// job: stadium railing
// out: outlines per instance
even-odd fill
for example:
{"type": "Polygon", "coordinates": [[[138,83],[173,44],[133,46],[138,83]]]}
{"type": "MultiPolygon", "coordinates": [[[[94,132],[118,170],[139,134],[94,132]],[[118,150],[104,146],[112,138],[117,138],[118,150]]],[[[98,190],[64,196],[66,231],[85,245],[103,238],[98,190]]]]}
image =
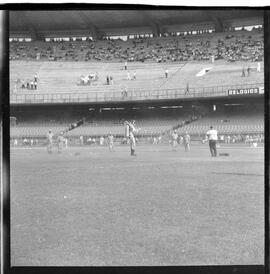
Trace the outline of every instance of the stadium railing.
{"type": "Polygon", "coordinates": [[[14,93],[10,95],[10,104],[24,104],[63,103],[73,103],[96,102],[110,102],[133,101],[177,99],[193,98],[210,97],[227,97],[229,90],[260,88],[264,88],[264,83],[251,83],[253,84],[237,85],[215,86],[198,88],[162,89],[142,89],[138,88],[128,89],[124,95],[123,90],[110,92],[66,93],[51,93],[45,94],[35,93],[27,94],[17,93],[19,94],[14,93]]]}

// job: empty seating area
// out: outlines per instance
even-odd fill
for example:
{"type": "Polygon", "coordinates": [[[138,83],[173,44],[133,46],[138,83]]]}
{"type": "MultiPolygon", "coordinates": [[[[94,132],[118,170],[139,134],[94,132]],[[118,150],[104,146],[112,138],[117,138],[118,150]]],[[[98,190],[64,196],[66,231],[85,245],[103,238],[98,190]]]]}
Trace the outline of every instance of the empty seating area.
{"type": "Polygon", "coordinates": [[[22,138],[27,136],[30,137],[44,137],[49,129],[58,134],[63,130],[68,128],[70,124],[75,122],[85,116],[85,122],[82,126],[77,128],[66,134],[68,136],[78,136],[82,135],[87,136],[93,136],[108,135],[110,132],[115,135],[124,135],[124,126],[123,122],[126,120],[136,120],[136,128],[140,128],[139,135],[156,135],[169,130],[176,125],[187,119],[190,115],[190,111],[183,111],[179,110],[175,111],[166,109],[157,111],[149,109],[150,110],[130,110],[129,112],[120,110],[116,111],[103,111],[102,113],[72,112],[72,113],[63,111],[61,115],[59,112],[41,113],[36,113],[31,115],[31,111],[14,114],[17,118],[17,124],[15,127],[11,127],[11,137],[15,137],[22,138]]]}
{"type": "Polygon", "coordinates": [[[231,108],[225,112],[223,111],[211,112],[208,116],[194,122],[179,129],[180,134],[186,131],[193,135],[205,135],[211,124],[220,134],[260,134],[264,132],[264,117],[263,106],[255,106],[253,107],[245,108],[238,107],[233,109],[231,108]]]}
{"type": "MultiPolygon", "coordinates": [[[[124,127],[123,123],[116,120],[107,121],[87,122],[82,126],[77,128],[66,134],[66,136],[98,136],[107,135],[110,133],[123,136],[124,134],[124,127]]],[[[41,125],[28,123],[23,123],[20,125],[15,127],[11,127],[11,138],[38,137],[45,137],[50,128],[54,134],[60,134],[60,132],[68,128],[69,124],[45,123],[41,125]]],[[[173,119],[167,119],[142,119],[136,120],[136,124],[138,128],[140,128],[139,134],[147,136],[148,135],[156,135],[171,129],[175,125],[181,122],[183,120],[177,118],[173,119]]]]}
{"type": "MultiPolygon", "coordinates": [[[[72,137],[85,136],[104,136],[110,133],[119,136],[124,136],[124,130],[123,121],[136,119],[136,127],[140,129],[139,136],[154,136],[166,133],[174,128],[178,128],[179,133],[183,134],[186,131],[195,136],[204,135],[211,125],[215,127],[220,134],[260,134],[264,132],[264,119],[262,106],[258,105],[253,106],[243,106],[224,109],[210,113],[203,118],[182,127],[179,126],[185,121],[190,119],[191,115],[191,110],[167,110],[155,112],[150,110],[141,112],[117,113],[110,111],[104,114],[96,114],[88,117],[83,125],[67,133],[66,136],[72,137]]],[[[39,137],[45,137],[50,128],[54,134],[58,134],[65,129],[71,124],[83,117],[81,113],[74,114],[58,116],[57,112],[50,116],[52,117],[35,115],[20,117],[17,118],[18,123],[15,127],[11,127],[11,138],[39,137]]]]}

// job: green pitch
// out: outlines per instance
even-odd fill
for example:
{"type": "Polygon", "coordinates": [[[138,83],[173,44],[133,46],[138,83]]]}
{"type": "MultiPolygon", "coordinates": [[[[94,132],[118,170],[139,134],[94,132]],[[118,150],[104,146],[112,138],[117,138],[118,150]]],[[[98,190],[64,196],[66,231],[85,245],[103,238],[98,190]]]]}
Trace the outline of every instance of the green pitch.
{"type": "Polygon", "coordinates": [[[230,153],[229,157],[211,158],[207,145],[191,146],[191,151],[186,154],[181,146],[178,152],[172,152],[170,146],[137,146],[137,157],[129,157],[129,146],[120,146],[115,148],[116,152],[110,153],[108,147],[69,148],[61,154],[48,155],[45,148],[29,149],[11,149],[11,264],[18,266],[63,266],[150,265],[259,264],[263,264],[264,248],[264,148],[228,147],[220,148],[219,152],[230,153]]]}

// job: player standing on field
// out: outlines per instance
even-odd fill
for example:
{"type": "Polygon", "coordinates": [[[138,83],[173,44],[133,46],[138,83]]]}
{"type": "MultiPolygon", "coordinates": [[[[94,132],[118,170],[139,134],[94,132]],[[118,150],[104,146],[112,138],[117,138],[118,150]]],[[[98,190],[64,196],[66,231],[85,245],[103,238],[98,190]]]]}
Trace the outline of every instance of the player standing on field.
{"type": "Polygon", "coordinates": [[[115,151],[114,150],[114,144],[113,143],[114,137],[110,132],[108,136],[108,141],[110,153],[111,152],[115,151]]]}
{"type": "Polygon", "coordinates": [[[136,129],[135,126],[135,120],[134,120],[131,122],[125,121],[125,127],[126,125],[125,131],[126,129],[125,134],[127,138],[129,138],[130,143],[131,155],[132,156],[136,156],[135,152],[136,144],[136,140],[134,134],[140,129],[136,129]]]}
{"type": "Polygon", "coordinates": [[[185,132],[185,134],[183,138],[183,140],[186,153],[187,152],[190,150],[190,134],[189,136],[188,132],[185,132]]]}
{"type": "Polygon", "coordinates": [[[172,143],[172,150],[175,151],[176,151],[178,137],[177,130],[174,130],[171,136],[172,138],[171,145],[172,143]]]}
{"type": "Polygon", "coordinates": [[[53,139],[53,134],[51,129],[50,129],[46,136],[47,140],[47,150],[50,155],[52,153],[53,139]]]}
{"type": "Polygon", "coordinates": [[[58,135],[57,139],[58,153],[61,153],[63,148],[64,142],[63,132],[61,132],[59,136],[58,135]]]}
{"type": "Polygon", "coordinates": [[[210,151],[212,157],[216,157],[217,155],[217,151],[216,146],[218,138],[218,135],[217,130],[213,129],[213,126],[210,126],[210,130],[207,131],[206,136],[209,141],[209,145],[210,151]]]}

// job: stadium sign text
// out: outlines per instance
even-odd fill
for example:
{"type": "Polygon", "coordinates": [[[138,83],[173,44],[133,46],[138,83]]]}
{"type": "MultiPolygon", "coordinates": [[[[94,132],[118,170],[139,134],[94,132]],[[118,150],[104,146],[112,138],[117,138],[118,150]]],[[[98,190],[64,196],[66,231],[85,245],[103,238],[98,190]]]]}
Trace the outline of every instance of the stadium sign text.
{"type": "Polygon", "coordinates": [[[245,88],[243,89],[232,89],[228,90],[228,96],[250,95],[255,95],[260,94],[259,89],[260,88],[245,88]]]}

